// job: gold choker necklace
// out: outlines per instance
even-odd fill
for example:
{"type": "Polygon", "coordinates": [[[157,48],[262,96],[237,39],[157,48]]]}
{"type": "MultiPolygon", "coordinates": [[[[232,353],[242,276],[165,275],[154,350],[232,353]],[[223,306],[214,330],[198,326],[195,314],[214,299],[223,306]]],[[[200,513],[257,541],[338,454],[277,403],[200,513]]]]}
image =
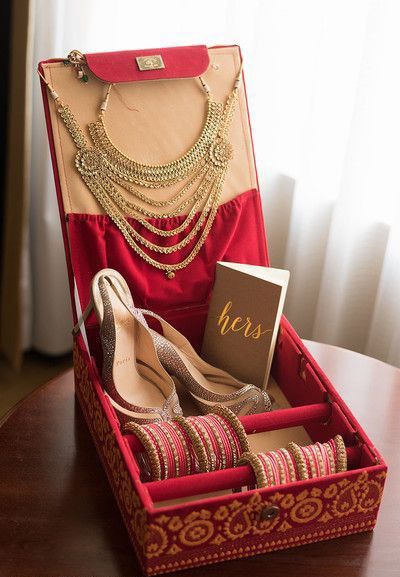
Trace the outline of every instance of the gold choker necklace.
{"type": "Polygon", "coordinates": [[[119,229],[130,246],[148,264],[164,272],[169,279],[175,278],[175,271],[181,270],[191,263],[200,251],[212,227],[217,212],[226,175],[233,150],[227,136],[237,101],[241,75],[241,68],[225,104],[214,101],[206,83],[199,77],[203,89],[207,97],[207,115],[200,137],[194,145],[178,159],[164,164],[153,165],[140,163],[122,153],[110,139],[104,122],[104,118],[113,84],[108,86],[105,98],[101,104],[98,120],[88,125],[93,147],[89,144],[69,106],[64,104],[51,85],[42,77],[56,103],[56,108],[78,149],[75,159],[75,165],[85,183],[105,212],[119,229]],[[166,238],[185,232],[183,239],[177,243],[165,245],[154,243],[139,233],[127,220],[131,217],[157,237],[166,238]],[[185,179],[186,183],[167,200],[158,200],[146,194],[145,190],[165,188],[185,179]],[[148,219],[164,219],[180,215],[187,207],[191,207],[181,224],[173,229],[162,229],[151,223],[148,219]],[[143,249],[166,256],[185,249],[193,240],[194,245],[180,261],[171,264],[155,259],[143,249]],[[129,195],[129,201],[116,187],[123,188],[129,195]],[[151,209],[155,207],[164,209],[161,214],[151,209]]]}

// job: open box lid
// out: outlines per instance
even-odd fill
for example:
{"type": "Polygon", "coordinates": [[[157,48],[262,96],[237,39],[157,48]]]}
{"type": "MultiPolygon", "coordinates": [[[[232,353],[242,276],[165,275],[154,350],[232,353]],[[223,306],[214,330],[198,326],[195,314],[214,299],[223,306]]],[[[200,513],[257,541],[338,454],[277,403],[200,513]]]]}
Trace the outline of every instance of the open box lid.
{"type": "MultiPolygon", "coordinates": [[[[234,153],[227,175],[216,217],[206,241],[194,260],[171,281],[160,271],[153,268],[133,251],[117,228],[103,211],[75,168],[76,147],[58,113],[46,85],[42,80],[43,98],[69,273],[74,319],[88,303],[90,282],[95,273],[102,268],[115,268],[126,278],[137,305],[161,314],[197,346],[201,344],[210,293],[213,285],[216,261],[221,260],[260,265],[268,264],[267,250],[244,82],[240,87],[238,102],[231,124],[229,136],[234,153]]],[[[205,96],[198,79],[201,74],[216,101],[225,102],[232,89],[242,61],[239,46],[218,46],[210,48],[202,45],[90,54],[84,55],[81,63],[77,60],[75,66],[65,65],[65,59],[53,59],[39,63],[39,70],[72,111],[90,143],[88,124],[95,121],[109,82],[114,85],[105,120],[110,139],[123,154],[142,163],[163,164],[183,155],[199,137],[205,122],[205,96]],[[88,82],[81,82],[77,77],[81,64],[88,82]]],[[[173,228],[184,222],[184,215],[177,215],[161,222],[173,228]]],[[[160,225],[161,219],[152,219],[156,225],[160,225]]],[[[176,253],[169,256],[176,263],[176,253]]]]}

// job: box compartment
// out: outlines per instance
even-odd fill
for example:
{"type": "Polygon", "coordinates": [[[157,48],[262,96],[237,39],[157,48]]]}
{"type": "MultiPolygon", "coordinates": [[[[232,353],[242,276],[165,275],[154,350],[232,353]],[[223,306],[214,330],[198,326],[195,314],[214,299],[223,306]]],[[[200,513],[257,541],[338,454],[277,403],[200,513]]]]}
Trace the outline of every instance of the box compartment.
{"type": "MultiPolygon", "coordinates": [[[[74,342],[74,363],[76,394],[144,573],[151,575],[277,550],[369,530],[375,525],[386,474],[386,464],[286,318],[282,318],[269,386],[279,405],[276,411],[241,418],[254,450],[266,450],[285,446],[290,439],[303,444],[317,441],[324,442],[340,432],[347,446],[349,470],[343,473],[261,489],[248,489],[254,482],[251,468],[244,467],[194,475],[189,477],[153,482],[142,482],[136,457],[142,446],[133,435],[123,435],[116,415],[101,386],[100,371],[102,360],[96,319],[90,316],[83,334],[77,335],[74,342]]],[[[74,322],[88,302],[90,281],[97,270],[106,267],[116,268],[125,276],[138,305],[159,313],[186,335],[195,347],[200,348],[217,259],[269,266],[245,90],[243,85],[232,136],[237,154],[226,187],[226,196],[220,206],[217,226],[196,266],[170,284],[132,254],[120,234],[93,202],[74,171],[74,147],[42,82],[43,97],[69,276],[74,322]]],[[[239,69],[241,56],[238,46],[200,47],[156,49],[164,58],[177,63],[175,76],[166,71],[144,77],[131,73],[127,63],[143,51],[89,55],[92,69],[89,88],[76,81],[74,72],[57,59],[40,63],[40,70],[77,113],[82,125],[93,120],[89,113],[100,99],[104,85],[112,71],[122,99],[129,96],[127,83],[143,79],[135,93],[138,106],[160,102],[160,110],[176,97],[190,119],[188,131],[201,127],[201,106],[193,79],[203,72],[219,99],[223,97],[239,69]],[[171,78],[180,78],[179,83],[170,83],[171,78]]],[[[197,414],[189,398],[182,402],[186,414],[197,414]]],[[[129,130],[118,133],[126,146],[130,145],[129,130]]],[[[160,131],[160,156],[169,150],[162,148],[165,135],[160,131]]],[[[116,99],[113,120],[118,123],[118,103],[116,99]]],[[[185,141],[182,127],[182,140],[177,142],[178,149],[185,141]]]]}

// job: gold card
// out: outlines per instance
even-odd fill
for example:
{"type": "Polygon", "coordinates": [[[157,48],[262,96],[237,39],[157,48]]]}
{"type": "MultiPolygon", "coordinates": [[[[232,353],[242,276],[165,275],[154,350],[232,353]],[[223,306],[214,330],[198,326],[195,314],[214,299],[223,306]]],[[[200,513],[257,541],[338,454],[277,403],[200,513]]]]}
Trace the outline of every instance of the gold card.
{"type": "Polygon", "coordinates": [[[233,263],[217,262],[216,275],[205,331],[202,349],[202,357],[211,364],[225,370],[243,382],[254,384],[262,388],[267,386],[275,346],[289,278],[288,271],[266,267],[233,263]]]}

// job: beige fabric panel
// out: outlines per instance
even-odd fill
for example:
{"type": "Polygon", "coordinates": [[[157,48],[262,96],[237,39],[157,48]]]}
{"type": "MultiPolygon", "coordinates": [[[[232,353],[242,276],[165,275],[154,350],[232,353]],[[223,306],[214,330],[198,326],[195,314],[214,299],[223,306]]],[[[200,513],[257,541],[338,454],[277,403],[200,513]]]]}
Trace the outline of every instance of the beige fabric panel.
{"type": "MultiPolygon", "coordinates": [[[[117,84],[112,90],[104,120],[111,141],[127,156],[143,163],[162,164],[173,160],[184,154],[198,139],[206,119],[207,101],[199,81],[195,78],[126,83],[117,84]]],[[[74,165],[76,148],[55,108],[55,104],[49,95],[51,119],[65,212],[103,214],[102,210],[82,180],[74,165]]],[[[107,88],[106,84],[90,74],[89,82],[85,84],[78,80],[74,69],[59,62],[44,65],[44,74],[64,102],[68,104],[89,139],[87,124],[96,119],[107,88]]],[[[234,148],[234,157],[231,162],[220,203],[228,201],[243,192],[257,186],[249,123],[243,85],[240,90],[239,100],[230,129],[230,140],[234,148]]],[[[219,101],[224,101],[232,89],[235,77],[240,68],[240,56],[238,47],[209,48],[210,65],[203,77],[210,87],[213,97],[219,101]]],[[[152,192],[155,199],[165,199],[181,187],[181,183],[170,187],[152,192]]]]}

